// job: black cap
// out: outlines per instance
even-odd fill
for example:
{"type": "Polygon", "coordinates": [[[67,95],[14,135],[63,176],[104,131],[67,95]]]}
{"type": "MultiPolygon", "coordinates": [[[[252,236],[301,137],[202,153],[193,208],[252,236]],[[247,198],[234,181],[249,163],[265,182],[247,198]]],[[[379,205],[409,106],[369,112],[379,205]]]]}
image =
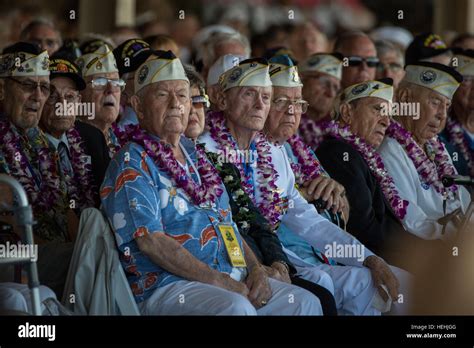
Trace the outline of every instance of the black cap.
{"type": "Polygon", "coordinates": [[[56,54],[60,53],[63,57],[67,57],[67,59],[71,61],[75,61],[82,55],[78,45],[77,41],[76,41],[72,39],[65,39],[62,46],[59,49],[55,54],[56,54]]]}
{"type": "Polygon", "coordinates": [[[81,44],[79,48],[82,54],[83,55],[94,52],[102,46],[104,45],[108,46],[113,51],[113,47],[106,41],[99,39],[93,39],[85,42],[81,44]]]}
{"type": "Polygon", "coordinates": [[[57,77],[66,77],[72,79],[75,83],[78,90],[83,90],[86,88],[86,84],[80,73],[80,71],[76,64],[73,63],[68,57],[63,54],[54,54],[50,59],[49,69],[50,71],[50,80],[51,80],[57,77]]]}
{"type": "Polygon", "coordinates": [[[23,52],[32,54],[37,55],[39,55],[42,51],[39,45],[33,43],[25,42],[18,42],[6,47],[5,47],[2,53],[3,54],[23,52]]]}
{"type": "Polygon", "coordinates": [[[407,48],[405,55],[405,64],[407,65],[416,63],[418,61],[434,57],[450,51],[446,44],[439,35],[431,33],[422,33],[424,34],[417,35],[407,48]]]}
{"type": "Polygon", "coordinates": [[[474,58],[474,50],[472,49],[464,49],[459,47],[455,47],[450,50],[456,55],[461,55],[466,56],[472,58],[474,58]]]}
{"type": "Polygon", "coordinates": [[[136,71],[140,65],[144,63],[147,59],[153,52],[148,43],[140,39],[129,39],[124,42],[113,50],[114,55],[120,75],[122,76],[123,74],[136,71]]]}

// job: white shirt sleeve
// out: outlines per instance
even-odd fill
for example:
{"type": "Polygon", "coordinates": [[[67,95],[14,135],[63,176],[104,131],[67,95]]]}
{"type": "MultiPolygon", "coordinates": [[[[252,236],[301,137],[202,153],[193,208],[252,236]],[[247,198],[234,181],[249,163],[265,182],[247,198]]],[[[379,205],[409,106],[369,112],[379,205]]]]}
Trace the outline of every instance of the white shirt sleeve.
{"type": "Polygon", "coordinates": [[[285,191],[287,192],[289,209],[282,219],[282,222],[294,233],[306,241],[315,248],[324,253],[328,246],[332,247],[334,243],[344,247],[348,245],[355,246],[352,250],[363,250],[363,257],[352,255],[354,257],[330,257],[334,260],[346,265],[361,267],[364,259],[374,254],[352,235],[344,231],[319,214],[313,204],[309,204],[301,195],[295,187],[295,178],[286,154],[283,149],[282,153],[286,161],[284,161],[286,168],[277,168],[279,174],[285,178],[285,191]]]}
{"type": "Polygon", "coordinates": [[[444,239],[449,239],[455,232],[455,228],[453,224],[449,223],[443,236],[443,226],[436,221],[444,215],[442,210],[442,198],[431,186],[429,190],[423,189],[418,174],[414,165],[401,146],[394,139],[386,138],[379,149],[381,155],[386,168],[394,181],[396,187],[400,197],[409,202],[407,209],[407,213],[402,221],[403,225],[407,231],[425,240],[444,239]]]}

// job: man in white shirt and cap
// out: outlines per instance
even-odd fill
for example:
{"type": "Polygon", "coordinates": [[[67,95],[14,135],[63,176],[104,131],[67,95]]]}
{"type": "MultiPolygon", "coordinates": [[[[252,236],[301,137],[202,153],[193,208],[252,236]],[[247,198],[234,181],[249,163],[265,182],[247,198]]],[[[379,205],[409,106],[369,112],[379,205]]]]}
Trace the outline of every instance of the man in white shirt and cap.
{"type": "MultiPolygon", "coordinates": [[[[261,132],[264,126],[270,107],[272,95],[268,63],[261,59],[251,59],[244,61],[221,76],[220,83],[222,90],[218,104],[222,112],[209,114],[208,118],[210,131],[198,139],[205,144],[208,151],[217,153],[224,160],[232,161],[240,170],[243,188],[276,231],[280,224],[307,242],[321,258],[317,266],[306,262],[290,250],[286,250],[291,262],[299,268],[302,277],[333,290],[341,314],[363,315],[376,315],[390,307],[391,299],[398,300],[399,281],[392,271],[396,271],[399,278],[409,277],[404,271],[391,268],[380,258],[375,255],[352,236],[318,214],[314,206],[306,201],[295,188],[295,178],[285,150],[268,142],[261,132]],[[337,253],[335,249],[352,249],[354,253],[346,252],[337,253]],[[334,262],[339,262],[347,266],[336,266],[334,262]],[[383,299],[376,297],[380,294],[383,299]],[[326,255],[320,252],[324,250],[326,255]]],[[[290,79],[299,79],[297,71],[291,70],[290,79]]],[[[403,285],[407,279],[400,279],[403,285]]],[[[408,294],[403,293],[406,302],[408,294]]]]}
{"type": "Polygon", "coordinates": [[[452,68],[442,64],[427,62],[419,62],[406,67],[406,74],[397,91],[395,98],[397,102],[419,107],[418,114],[415,107],[409,108],[413,111],[407,115],[400,115],[401,108],[393,108],[394,120],[387,130],[385,139],[379,150],[388,173],[393,179],[400,198],[408,202],[407,210],[402,222],[406,230],[423,239],[432,240],[436,239],[449,240],[455,236],[461,224],[470,200],[469,194],[463,186],[443,187],[442,178],[457,174],[447,151],[437,135],[445,122],[452,97],[462,81],[462,76],[452,68]]]}
{"type": "Polygon", "coordinates": [[[84,79],[86,83],[86,87],[81,93],[83,102],[94,103],[94,114],[92,117],[84,118],[81,121],[89,124],[99,129],[103,133],[110,151],[110,158],[115,153],[118,143],[115,138],[111,127],[116,120],[119,114],[121,93],[125,87],[125,82],[119,76],[119,71],[113,53],[107,45],[102,45],[95,51],[81,56],[76,62],[81,70],[84,79]]]}
{"type": "Polygon", "coordinates": [[[308,146],[315,150],[323,139],[326,123],[331,120],[331,113],[335,99],[341,88],[342,66],[342,55],[335,53],[318,53],[312,55],[307,59],[299,64],[298,67],[303,85],[303,97],[308,103],[308,111],[302,115],[299,131],[300,135],[308,146]]]}

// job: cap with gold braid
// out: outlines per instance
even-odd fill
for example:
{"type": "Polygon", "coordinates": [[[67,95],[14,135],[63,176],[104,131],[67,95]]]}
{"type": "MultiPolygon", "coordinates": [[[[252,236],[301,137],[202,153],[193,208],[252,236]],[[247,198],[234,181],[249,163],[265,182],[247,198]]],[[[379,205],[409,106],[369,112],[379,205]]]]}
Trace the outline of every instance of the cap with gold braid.
{"type": "Polygon", "coordinates": [[[429,62],[421,62],[421,61],[414,64],[405,66],[406,74],[402,81],[409,82],[433,90],[450,99],[452,99],[453,96],[463,79],[461,74],[451,67],[442,64],[429,62]]]}
{"type": "Polygon", "coordinates": [[[468,50],[464,50],[460,48],[453,48],[452,51],[454,55],[452,61],[452,65],[461,75],[466,76],[474,76],[474,50],[470,49],[468,50]]]}
{"type": "Polygon", "coordinates": [[[269,68],[268,63],[265,59],[259,58],[253,58],[242,61],[239,65],[234,67],[221,75],[219,81],[222,91],[226,91],[231,88],[236,87],[252,86],[257,87],[271,87],[272,83],[269,74],[269,68]]]}
{"type": "Polygon", "coordinates": [[[302,87],[303,85],[299,76],[297,67],[294,64],[291,58],[287,55],[279,55],[272,57],[269,61],[270,65],[269,72],[272,84],[275,87],[302,87]]]}
{"type": "Polygon", "coordinates": [[[305,60],[298,65],[300,73],[311,72],[318,72],[326,74],[334,77],[340,80],[342,76],[342,63],[343,56],[337,53],[317,53],[310,56],[305,60]]]}
{"type": "Polygon", "coordinates": [[[118,72],[116,61],[114,57],[113,53],[107,45],[102,45],[94,52],[82,55],[76,62],[82,72],[82,76],[85,77],[97,74],[104,73],[109,73],[118,72]]]}
{"type": "Polygon", "coordinates": [[[49,57],[47,51],[41,52],[38,46],[24,42],[19,42],[8,47],[3,50],[3,53],[0,57],[0,77],[27,76],[49,76],[49,57]]]}
{"type": "Polygon", "coordinates": [[[338,105],[341,105],[345,103],[348,103],[354,100],[366,97],[373,97],[380,98],[388,102],[392,103],[393,93],[393,80],[390,78],[383,78],[385,79],[367,81],[350,86],[345,89],[340,95],[338,99],[338,105]]]}
{"type": "Polygon", "coordinates": [[[135,75],[134,85],[136,93],[146,86],[159,81],[180,80],[189,81],[187,77],[183,66],[180,60],[170,51],[154,51],[154,53],[139,67],[135,75]]]}

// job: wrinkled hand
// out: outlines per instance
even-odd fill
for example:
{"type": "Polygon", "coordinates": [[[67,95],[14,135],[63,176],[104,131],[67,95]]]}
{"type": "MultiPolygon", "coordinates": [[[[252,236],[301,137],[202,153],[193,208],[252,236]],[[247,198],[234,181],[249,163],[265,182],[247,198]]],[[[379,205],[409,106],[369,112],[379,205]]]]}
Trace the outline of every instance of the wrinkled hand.
{"type": "Polygon", "coordinates": [[[311,181],[304,183],[302,193],[305,199],[309,201],[309,202],[314,201],[320,198],[324,201],[327,202],[326,209],[331,209],[333,213],[341,212],[347,206],[347,201],[344,197],[345,190],[343,186],[336,181],[330,178],[321,175],[317,178],[311,181]]]}
{"type": "Polygon", "coordinates": [[[231,278],[228,274],[219,272],[217,272],[217,275],[213,283],[213,285],[220,287],[224,289],[238,293],[247,298],[248,298],[249,293],[249,289],[245,283],[237,281],[231,278]]]}
{"type": "Polygon", "coordinates": [[[391,270],[386,262],[382,259],[374,255],[365,258],[364,265],[370,269],[374,283],[378,290],[380,295],[384,301],[388,300],[387,294],[385,292],[380,286],[382,283],[386,286],[392,300],[396,301],[398,297],[399,285],[399,281],[391,270]]]}
{"type": "Polygon", "coordinates": [[[272,296],[272,292],[269,284],[267,275],[263,267],[259,266],[254,266],[250,272],[246,280],[246,284],[249,290],[248,298],[255,308],[259,308],[263,306],[262,302],[268,302],[272,296]]]}
{"type": "Polygon", "coordinates": [[[269,277],[286,283],[291,284],[290,276],[289,275],[287,270],[285,266],[279,262],[275,262],[270,266],[272,267],[264,266],[263,266],[268,276],[269,277]]]}

